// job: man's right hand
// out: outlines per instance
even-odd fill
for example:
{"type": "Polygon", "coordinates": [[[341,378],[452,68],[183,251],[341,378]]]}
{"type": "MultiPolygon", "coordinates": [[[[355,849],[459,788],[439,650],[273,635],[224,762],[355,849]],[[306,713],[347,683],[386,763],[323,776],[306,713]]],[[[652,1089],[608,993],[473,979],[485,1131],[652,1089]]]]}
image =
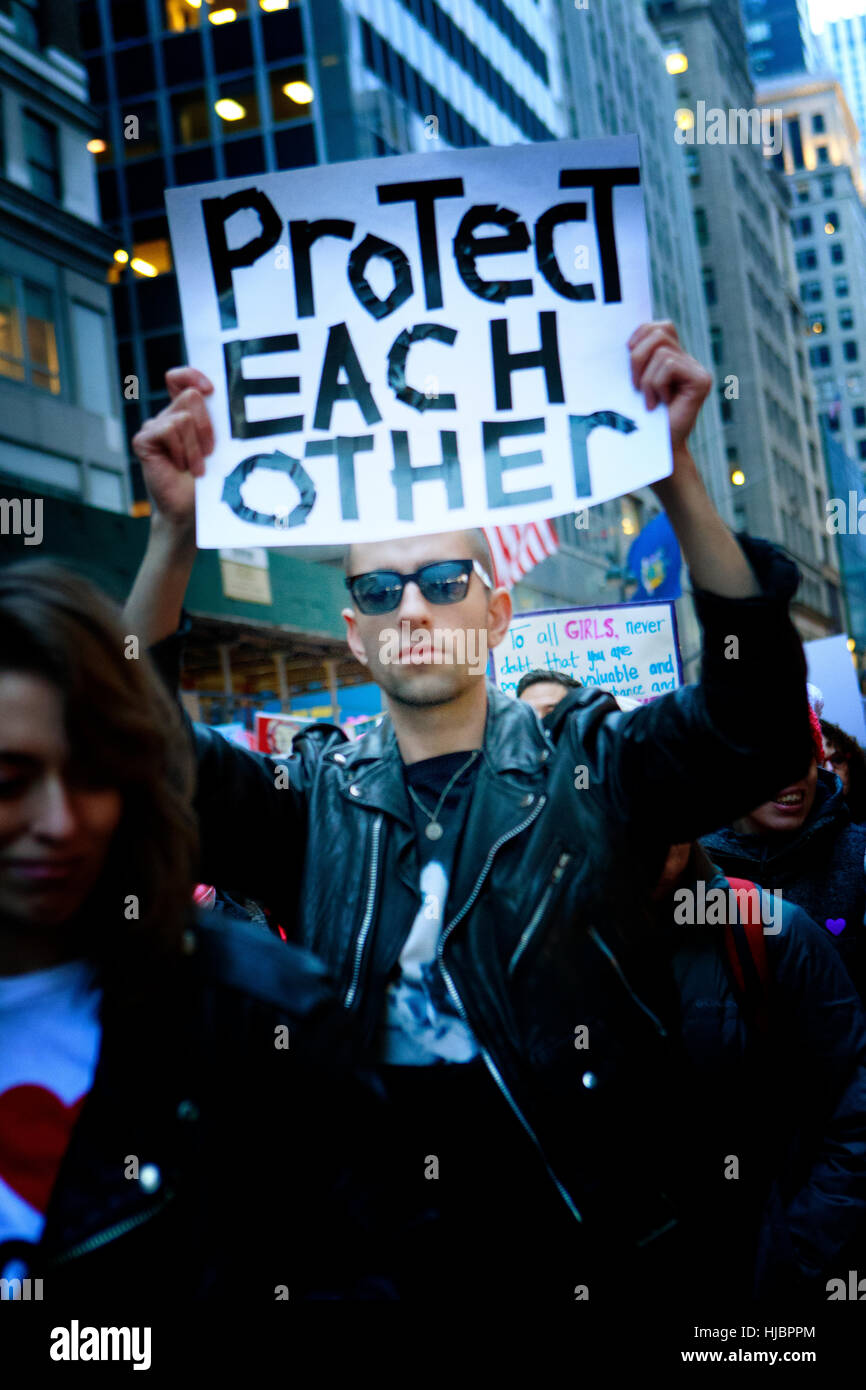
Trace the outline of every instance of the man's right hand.
{"type": "Polygon", "coordinates": [[[194,521],[194,479],[205,474],[205,457],[214,450],[214,434],[204,397],[213,393],[213,383],[201,372],[189,366],[170,369],[165,376],[170,402],[158,415],[146,421],[133,439],[132,447],[142,466],[145,482],[156,514],[178,528],[191,528],[194,521]]]}

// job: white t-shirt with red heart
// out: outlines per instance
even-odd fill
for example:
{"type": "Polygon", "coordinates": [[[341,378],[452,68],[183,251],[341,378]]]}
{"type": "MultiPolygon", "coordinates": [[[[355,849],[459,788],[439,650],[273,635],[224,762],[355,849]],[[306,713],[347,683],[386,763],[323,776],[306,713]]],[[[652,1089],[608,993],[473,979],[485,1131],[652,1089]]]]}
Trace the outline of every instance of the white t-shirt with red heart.
{"type": "Polygon", "coordinates": [[[0,978],[0,1245],[11,1239],[37,1243],[41,1237],[47,1205],[77,1117],[93,1082],[101,1041],[100,1005],[101,995],[93,965],[83,961],[73,961],[45,970],[0,978]]]}

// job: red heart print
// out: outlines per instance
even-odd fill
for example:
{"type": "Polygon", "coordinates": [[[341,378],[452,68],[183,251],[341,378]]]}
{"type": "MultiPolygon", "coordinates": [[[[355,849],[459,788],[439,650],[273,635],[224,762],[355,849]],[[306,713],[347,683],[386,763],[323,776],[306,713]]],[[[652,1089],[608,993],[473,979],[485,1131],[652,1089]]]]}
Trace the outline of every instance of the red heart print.
{"type": "Polygon", "coordinates": [[[45,1213],[61,1162],[86,1095],[68,1106],[53,1092],[38,1084],[27,1083],[11,1087],[0,1094],[0,1178],[23,1199],[40,1212],[45,1213]]]}

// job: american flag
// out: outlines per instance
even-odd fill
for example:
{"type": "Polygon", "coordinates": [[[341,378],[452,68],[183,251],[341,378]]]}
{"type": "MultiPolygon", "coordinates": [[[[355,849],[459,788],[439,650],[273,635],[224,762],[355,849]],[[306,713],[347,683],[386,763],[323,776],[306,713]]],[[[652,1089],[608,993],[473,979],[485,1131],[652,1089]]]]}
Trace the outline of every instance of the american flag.
{"type": "Polygon", "coordinates": [[[558,548],[558,542],[552,521],[542,521],[521,526],[509,526],[485,528],[485,535],[490,546],[494,562],[496,583],[509,589],[547,556],[552,555],[558,548]]]}

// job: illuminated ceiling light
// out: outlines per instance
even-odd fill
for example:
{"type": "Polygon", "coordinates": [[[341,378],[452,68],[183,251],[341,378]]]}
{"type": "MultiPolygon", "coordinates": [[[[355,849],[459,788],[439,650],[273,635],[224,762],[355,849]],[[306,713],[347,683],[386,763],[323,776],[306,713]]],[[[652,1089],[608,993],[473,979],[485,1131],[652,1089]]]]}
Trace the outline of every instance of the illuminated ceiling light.
{"type": "Polygon", "coordinates": [[[106,152],[107,148],[107,142],[100,138],[93,138],[87,142],[86,149],[93,154],[100,154],[106,152]]]}
{"type": "Polygon", "coordinates": [[[197,9],[201,7],[201,0],[186,0],[186,3],[191,7],[197,9]]]}
{"type": "Polygon", "coordinates": [[[678,129],[687,130],[694,128],[694,113],[688,108],[679,108],[675,113],[675,118],[678,129]]]}
{"type": "Polygon", "coordinates": [[[834,224],[830,221],[826,221],[824,228],[826,234],[830,235],[834,233],[836,229],[834,224]]]}
{"type": "Polygon", "coordinates": [[[846,642],[847,648],[850,652],[854,652],[856,647],[856,643],[855,639],[849,637],[846,642]]]}
{"type": "Polygon", "coordinates": [[[149,262],[139,257],[135,257],[130,262],[131,268],[139,274],[151,278],[157,276],[158,272],[156,267],[149,262]]]}
{"type": "Polygon", "coordinates": [[[238,102],[230,98],[224,98],[219,100],[215,104],[215,112],[223,119],[229,121],[239,120],[245,117],[246,111],[244,107],[238,102]]]}
{"type": "Polygon", "coordinates": [[[314,98],[314,93],[310,84],[302,80],[296,80],[285,84],[282,88],[283,93],[293,101],[298,104],[308,104],[312,102],[314,98]]]}
{"type": "Polygon", "coordinates": [[[127,251],[121,248],[114,251],[114,260],[120,264],[125,264],[129,262],[129,255],[127,251]]]}
{"type": "Polygon", "coordinates": [[[745,476],[742,470],[736,468],[731,475],[731,483],[735,486],[741,486],[745,484],[745,476]]]}
{"type": "Polygon", "coordinates": [[[632,535],[635,531],[635,523],[631,518],[623,517],[621,523],[622,529],[625,535],[632,535]]]}
{"type": "Polygon", "coordinates": [[[225,8],[215,11],[209,12],[208,17],[210,22],[215,25],[220,25],[234,22],[237,18],[237,11],[232,8],[225,8]]]}
{"type": "Polygon", "coordinates": [[[266,12],[273,12],[289,8],[289,0],[259,0],[260,8],[266,12]]]}
{"type": "Polygon", "coordinates": [[[668,54],[666,58],[666,68],[669,75],[678,75],[688,70],[688,60],[685,54],[681,52],[674,52],[668,54]]]}

